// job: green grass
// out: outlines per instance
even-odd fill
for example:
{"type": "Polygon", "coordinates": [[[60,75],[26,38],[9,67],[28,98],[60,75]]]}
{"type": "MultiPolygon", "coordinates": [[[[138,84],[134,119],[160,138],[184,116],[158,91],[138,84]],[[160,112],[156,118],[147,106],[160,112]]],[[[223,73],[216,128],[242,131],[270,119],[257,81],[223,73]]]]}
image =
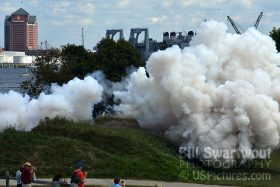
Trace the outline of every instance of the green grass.
{"type": "Polygon", "coordinates": [[[20,131],[11,128],[3,131],[0,135],[0,176],[5,174],[5,170],[9,170],[11,174],[14,174],[20,165],[25,161],[29,161],[37,167],[37,177],[52,177],[57,173],[63,173],[64,177],[69,177],[77,160],[83,160],[85,169],[88,173],[88,177],[99,178],[112,178],[118,176],[122,178],[176,181],[212,184],[262,187],[279,186],[280,180],[280,150],[277,151],[272,154],[272,160],[269,167],[254,166],[248,168],[244,166],[239,168],[235,168],[228,170],[215,170],[195,167],[191,162],[184,162],[179,159],[176,147],[162,137],[140,129],[137,122],[131,119],[110,118],[107,117],[103,118],[99,118],[95,121],[94,125],[87,122],[81,123],[76,123],[62,119],[49,120],[42,122],[30,132],[20,131]],[[242,173],[246,172],[249,177],[254,172],[270,173],[272,179],[268,181],[260,180],[262,181],[254,180],[250,181],[242,180],[218,180],[213,178],[222,172],[231,173],[242,173]],[[204,177],[208,174],[212,176],[209,179],[204,177]],[[185,174],[189,174],[187,178],[185,174]]]}
{"type": "MultiPolygon", "coordinates": [[[[52,177],[57,173],[63,173],[64,176],[70,176],[76,160],[83,160],[85,169],[88,173],[88,177],[111,177],[118,176],[128,178],[136,178],[164,180],[172,181],[177,179],[179,169],[176,148],[162,138],[158,137],[136,128],[127,127],[119,128],[119,124],[123,123],[127,120],[118,119],[114,119],[116,126],[110,124],[112,120],[104,118],[96,121],[95,125],[88,125],[88,123],[76,123],[62,119],[49,120],[41,123],[30,132],[21,131],[17,131],[13,129],[7,129],[0,134],[0,147],[2,151],[0,153],[0,173],[4,174],[5,170],[9,170],[13,174],[24,161],[29,161],[37,167],[37,175],[41,177],[52,177]]],[[[130,124],[136,123],[131,121],[130,124]]]]}

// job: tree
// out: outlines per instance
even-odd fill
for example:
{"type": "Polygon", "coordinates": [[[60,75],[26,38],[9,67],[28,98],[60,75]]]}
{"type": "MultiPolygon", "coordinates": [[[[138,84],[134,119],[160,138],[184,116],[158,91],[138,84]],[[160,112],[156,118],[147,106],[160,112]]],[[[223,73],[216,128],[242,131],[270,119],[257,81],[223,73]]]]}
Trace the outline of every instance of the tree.
{"type": "Polygon", "coordinates": [[[95,60],[94,69],[97,70],[102,70],[104,73],[107,79],[108,79],[115,82],[121,81],[123,77],[127,75],[127,68],[131,67],[135,67],[144,66],[144,62],[141,59],[140,55],[137,50],[133,47],[128,42],[124,40],[120,40],[116,42],[114,40],[108,39],[103,39],[98,43],[97,47],[97,51],[95,54],[94,62],[95,60]]]}
{"type": "Polygon", "coordinates": [[[24,81],[22,82],[21,87],[23,89],[31,96],[37,96],[43,91],[49,92],[48,91],[52,83],[56,83],[60,85],[67,82],[75,77],[83,78],[87,73],[91,73],[93,69],[93,53],[87,50],[82,46],[78,46],[69,44],[62,47],[62,49],[52,49],[42,56],[36,58],[36,67],[31,72],[32,75],[30,80],[24,81]]]}
{"type": "Polygon", "coordinates": [[[276,27],[273,27],[272,31],[270,32],[270,36],[276,43],[276,48],[279,53],[280,49],[280,28],[276,29],[276,27]]]}
{"type": "Polygon", "coordinates": [[[61,59],[61,65],[60,72],[63,76],[64,74],[62,81],[61,79],[61,83],[63,83],[67,82],[75,77],[82,78],[84,78],[86,74],[91,73],[92,73],[94,64],[93,53],[87,50],[82,46],[69,45],[65,45],[67,46],[64,46],[61,52],[61,56],[60,61],[61,59]]]}
{"type": "Polygon", "coordinates": [[[82,46],[71,45],[69,44],[64,46],[60,49],[51,49],[44,55],[36,59],[36,68],[32,70],[32,76],[30,80],[22,82],[21,87],[23,89],[31,96],[38,96],[43,91],[48,92],[52,83],[56,83],[60,85],[67,82],[75,77],[84,78],[89,73],[91,73],[96,70],[102,70],[107,78],[112,81],[121,81],[123,77],[127,75],[127,68],[134,66],[135,67],[144,66],[144,62],[141,60],[140,55],[137,50],[126,41],[122,40],[116,42],[110,39],[103,39],[98,44],[96,53],[87,50],[82,46]]]}
{"type": "MultiPolygon", "coordinates": [[[[121,81],[123,77],[127,76],[127,68],[134,67],[144,66],[144,62],[141,59],[139,52],[126,41],[124,40],[120,40],[116,42],[110,39],[102,39],[97,46],[97,51],[94,55],[94,62],[95,60],[94,69],[97,70],[101,70],[105,73],[106,78],[114,82],[121,81]]],[[[99,115],[107,111],[110,113],[113,113],[112,107],[109,106],[114,104],[113,97],[114,96],[110,96],[98,104],[94,106],[93,117],[99,115]]]]}
{"type": "Polygon", "coordinates": [[[46,90],[46,87],[49,87],[52,82],[57,82],[57,72],[59,72],[59,65],[60,51],[57,49],[50,49],[47,53],[42,56],[37,57],[36,60],[35,68],[30,68],[31,74],[31,78],[28,80],[24,81],[21,83],[21,87],[27,94],[31,96],[35,96],[39,95],[42,91],[42,90],[46,90]]]}

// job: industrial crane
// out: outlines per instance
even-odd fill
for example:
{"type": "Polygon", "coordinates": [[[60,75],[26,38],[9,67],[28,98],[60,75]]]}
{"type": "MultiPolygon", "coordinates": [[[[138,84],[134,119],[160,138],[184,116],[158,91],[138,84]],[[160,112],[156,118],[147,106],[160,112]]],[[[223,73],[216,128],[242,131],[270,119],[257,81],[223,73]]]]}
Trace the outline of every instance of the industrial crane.
{"type": "Polygon", "coordinates": [[[254,25],[254,26],[256,30],[258,26],[261,19],[263,15],[263,12],[261,12],[258,17],[255,24],[254,25]]]}
{"type": "Polygon", "coordinates": [[[241,34],[241,33],[233,21],[229,16],[227,16],[228,20],[229,21],[236,32],[237,34],[241,34]]]}
{"type": "MultiPolygon", "coordinates": [[[[232,19],[228,16],[227,15],[228,21],[229,21],[236,32],[237,34],[241,34],[241,33],[232,19]]],[[[256,30],[258,26],[260,21],[263,16],[263,12],[261,12],[258,17],[254,25],[254,27],[256,30]]]]}

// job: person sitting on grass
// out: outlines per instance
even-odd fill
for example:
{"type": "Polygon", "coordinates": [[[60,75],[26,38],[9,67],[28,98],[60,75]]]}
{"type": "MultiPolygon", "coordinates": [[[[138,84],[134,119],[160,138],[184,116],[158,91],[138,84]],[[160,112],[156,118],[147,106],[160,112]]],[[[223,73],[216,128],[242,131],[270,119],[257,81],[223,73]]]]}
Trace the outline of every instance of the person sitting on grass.
{"type": "Polygon", "coordinates": [[[115,178],[114,181],[114,185],[113,183],[112,187],[125,187],[125,182],[120,180],[120,178],[115,178]]]}
{"type": "Polygon", "coordinates": [[[66,186],[70,186],[67,182],[67,181],[62,179],[62,174],[59,174],[55,175],[55,176],[52,181],[52,187],[59,187],[66,186]]]}

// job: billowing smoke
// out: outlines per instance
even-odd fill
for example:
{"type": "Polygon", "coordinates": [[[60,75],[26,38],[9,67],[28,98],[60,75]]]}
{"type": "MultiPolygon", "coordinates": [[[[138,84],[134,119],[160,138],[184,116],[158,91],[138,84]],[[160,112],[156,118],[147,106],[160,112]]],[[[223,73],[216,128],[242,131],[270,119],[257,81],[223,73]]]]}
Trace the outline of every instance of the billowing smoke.
{"type": "MultiPolygon", "coordinates": [[[[205,147],[214,150],[237,150],[241,152],[245,150],[251,153],[256,149],[275,149],[279,148],[280,118],[279,108],[280,96],[280,70],[277,66],[280,62],[280,56],[276,50],[274,41],[268,36],[264,35],[252,28],[248,29],[244,34],[240,35],[228,33],[226,24],[213,21],[207,21],[201,25],[191,46],[182,50],[175,46],[166,50],[154,53],[147,62],[146,69],[150,77],[148,79],[144,68],[139,68],[137,72],[131,74],[129,83],[126,87],[126,91],[114,91],[115,100],[122,100],[120,105],[115,106],[115,110],[120,114],[136,118],[142,127],[164,133],[168,137],[179,145],[187,147],[199,147],[202,151],[205,147]]],[[[237,158],[221,158],[216,157],[212,159],[233,159],[237,158]]],[[[254,158],[255,155],[251,154],[246,158],[254,158]]],[[[198,157],[204,159],[203,154],[198,157]]]]}
{"type": "MultiPolygon", "coordinates": [[[[91,74],[92,77],[97,80],[99,84],[103,87],[103,102],[106,102],[107,99],[113,96],[113,92],[116,91],[120,91],[125,90],[125,85],[127,85],[129,80],[126,78],[119,82],[113,82],[107,79],[106,76],[103,71],[99,70],[100,71],[96,71],[91,74]]],[[[134,68],[129,68],[130,69],[127,69],[129,75],[137,70],[134,68]]]]}
{"type": "Polygon", "coordinates": [[[39,120],[43,120],[47,117],[51,119],[58,116],[67,118],[75,121],[82,120],[88,120],[92,119],[92,109],[93,105],[100,102],[103,90],[102,86],[92,77],[88,76],[82,80],[75,78],[62,86],[55,85],[54,83],[51,87],[51,94],[41,93],[37,99],[32,99],[28,96],[22,96],[22,94],[13,91],[9,91],[9,93],[1,94],[0,92],[0,127],[4,128],[8,126],[13,126],[20,129],[29,130],[38,124],[39,120]]]}
{"type": "MultiPolygon", "coordinates": [[[[280,55],[276,52],[275,44],[271,38],[251,28],[241,35],[227,33],[227,25],[213,21],[207,21],[201,25],[190,47],[181,50],[176,46],[154,53],[147,62],[146,68],[140,68],[121,83],[110,83],[100,72],[92,75],[98,79],[105,89],[103,98],[110,97],[113,92],[115,101],[120,104],[113,107],[118,114],[136,118],[142,127],[163,133],[174,142],[184,147],[197,147],[201,150],[226,150],[249,151],[248,156],[241,155],[241,159],[256,157],[253,150],[262,149],[279,149],[280,119],[279,107],[280,99],[280,70],[277,65],[280,64],[280,55]]],[[[41,93],[36,100],[12,91],[6,94],[0,94],[0,127],[4,128],[11,125],[28,130],[37,125],[39,121],[46,117],[53,118],[57,116],[66,117],[75,121],[92,119],[92,106],[102,100],[103,87],[93,78],[89,76],[82,80],[76,78],[62,86],[52,85],[50,94],[41,93]]],[[[235,160],[238,154],[234,151],[234,157],[214,156],[211,160],[235,160]]],[[[205,155],[197,154],[198,158],[206,160],[205,155]]]]}

